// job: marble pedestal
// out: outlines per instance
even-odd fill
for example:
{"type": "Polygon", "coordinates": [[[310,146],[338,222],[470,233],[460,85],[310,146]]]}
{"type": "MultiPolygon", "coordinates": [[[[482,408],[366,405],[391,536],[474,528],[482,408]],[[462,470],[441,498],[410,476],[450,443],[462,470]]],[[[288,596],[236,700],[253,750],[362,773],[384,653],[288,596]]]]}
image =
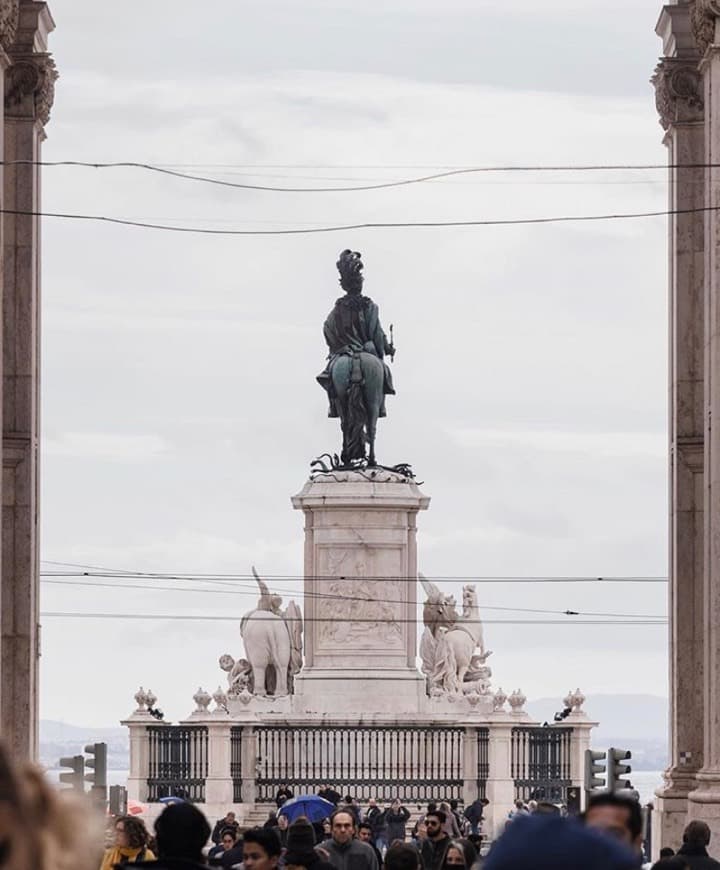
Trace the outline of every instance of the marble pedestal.
{"type": "Polygon", "coordinates": [[[355,472],[338,472],[316,476],[291,500],[295,509],[302,510],[305,518],[304,667],[295,682],[295,707],[306,712],[362,715],[403,710],[418,712],[425,697],[425,682],[417,667],[417,570],[416,519],[419,511],[428,509],[429,500],[410,477],[382,470],[355,472]]]}

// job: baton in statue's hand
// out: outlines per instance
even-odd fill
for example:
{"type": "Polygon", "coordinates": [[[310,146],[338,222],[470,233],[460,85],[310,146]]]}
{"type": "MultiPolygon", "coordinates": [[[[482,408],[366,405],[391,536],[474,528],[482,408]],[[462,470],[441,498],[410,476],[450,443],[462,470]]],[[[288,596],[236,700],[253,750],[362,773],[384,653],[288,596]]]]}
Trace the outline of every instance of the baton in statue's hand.
{"type": "Polygon", "coordinates": [[[394,341],[393,330],[393,324],[390,324],[389,330],[390,332],[390,357],[392,362],[394,363],[395,353],[394,341]]]}

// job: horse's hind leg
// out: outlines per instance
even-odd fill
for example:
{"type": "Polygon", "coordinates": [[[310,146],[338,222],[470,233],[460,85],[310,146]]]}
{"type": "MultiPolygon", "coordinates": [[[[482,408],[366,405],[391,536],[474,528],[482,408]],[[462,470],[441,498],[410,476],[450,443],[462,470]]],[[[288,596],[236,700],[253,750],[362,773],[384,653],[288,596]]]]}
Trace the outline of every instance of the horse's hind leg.
{"type": "Polygon", "coordinates": [[[375,447],[376,428],[377,426],[378,412],[373,410],[368,416],[367,427],[367,439],[369,451],[368,454],[368,465],[372,467],[376,466],[375,447]]]}

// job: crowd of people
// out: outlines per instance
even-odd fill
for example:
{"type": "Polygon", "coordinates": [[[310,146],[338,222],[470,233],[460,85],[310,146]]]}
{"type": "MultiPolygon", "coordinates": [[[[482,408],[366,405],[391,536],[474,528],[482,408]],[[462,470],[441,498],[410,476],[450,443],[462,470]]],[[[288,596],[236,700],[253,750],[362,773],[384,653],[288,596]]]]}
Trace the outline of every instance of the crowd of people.
{"type": "Polygon", "coordinates": [[[74,793],[61,792],[48,783],[40,769],[31,765],[14,765],[0,745],[0,863],[4,870],[118,870],[132,864],[134,870],[207,870],[208,866],[228,870],[483,870],[673,870],[720,870],[720,863],[709,855],[710,829],[702,820],[687,825],[680,842],[665,844],[658,861],[651,865],[643,854],[643,825],[639,802],[621,794],[602,793],[592,797],[585,812],[577,818],[564,818],[556,805],[542,802],[515,806],[486,855],[480,853],[485,802],[462,812],[455,804],[430,804],[413,824],[409,812],[397,800],[384,807],[372,799],[364,809],[353,800],[338,798],[328,818],[314,823],[304,816],[293,817],[283,806],[293,794],[283,796],[277,812],[263,827],[243,828],[231,811],[211,826],[200,808],[184,801],[168,805],[154,822],[152,834],[137,816],[121,816],[112,820],[111,839],[103,852],[103,830],[101,816],[74,793]]]}
{"type": "MultiPolygon", "coordinates": [[[[287,825],[282,811],[263,827],[242,830],[231,812],[217,822],[212,830],[201,811],[187,803],[168,806],[156,821],[154,842],[141,832],[142,822],[132,826],[126,817],[116,821],[117,844],[107,852],[103,870],[130,862],[150,870],[192,870],[208,864],[229,870],[480,870],[636,870],[644,866],[642,852],[642,818],[638,802],[627,796],[607,793],[593,796],[585,812],[578,818],[563,817],[555,805],[541,802],[513,810],[504,830],[484,859],[479,856],[477,835],[455,837],[445,811],[431,803],[413,828],[409,841],[403,834],[387,843],[379,839],[370,819],[385,811],[374,801],[360,814],[339,800],[320,836],[310,820],[302,815],[287,825]],[[205,847],[209,837],[216,843],[207,855],[205,847]]],[[[651,870],[720,870],[720,864],[707,854],[711,831],[703,822],[692,822],[686,829],[677,853],[667,847],[651,870]]],[[[391,803],[392,815],[403,815],[391,803]]],[[[450,814],[464,815],[450,807],[450,814]]]]}
{"type": "MultiPolygon", "coordinates": [[[[483,861],[479,852],[477,835],[455,837],[445,811],[431,804],[414,825],[409,840],[403,835],[385,842],[369,820],[384,811],[373,801],[360,816],[340,800],[326,824],[317,826],[301,815],[290,824],[282,813],[273,816],[264,827],[242,830],[231,811],[211,829],[202,812],[186,802],[167,807],[155,823],[155,835],[152,839],[139,819],[125,816],[115,820],[115,844],[106,851],[101,870],[112,870],[130,862],[148,870],[189,870],[208,865],[230,870],[480,870],[636,870],[644,865],[642,853],[642,819],[638,802],[618,794],[594,795],[583,815],[576,819],[563,817],[556,806],[542,802],[513,809],[504,830],[483,861]],[[208,853],[206,845],[210,838],[214,844],[208,853]]],[[[651,870],[720,870],[720,863],[709,857],[710,830],[704,822],[691,822],[676,853],[667,846],[651,870]]]]}

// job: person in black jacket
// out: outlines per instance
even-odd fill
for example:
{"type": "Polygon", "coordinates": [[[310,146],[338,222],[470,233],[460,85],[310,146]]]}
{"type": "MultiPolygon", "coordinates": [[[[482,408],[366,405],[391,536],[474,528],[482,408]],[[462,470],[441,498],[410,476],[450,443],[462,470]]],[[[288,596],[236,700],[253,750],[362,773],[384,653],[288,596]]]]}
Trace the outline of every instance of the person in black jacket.
{"type": "Polygon", "coordinates": [[[683,834],[683,844],[676,854],[682,858],[691,870],[720,870],[720,862],[708,856],[707,847],[710,842],[711,834],[709,826],[704,821],[692,821],[686,827],[683,834]]]}
{"type": "Polygon", "coordinates": [[[234,829],[227,828],[222,831],[220,844],[212,847],[208,853],[208,863],[211,865],[220,865],[222,862],[222,856],[236,846],[236,837],[234,829]]]}
{"type": "Polygon", "coordinates": [[[384,820],[387,827],[387,840],[390,846],[397,840],[404,842],[406,837],[406,826],[411,814],[402,804],[398,798],[392,801],[390,808],[386,810],[384,820]]]}
{"type": "Polygon", "coordinates": [[[330,863],[323,860],[315,849],[316,842],[313,827],[307,819],[301,817],[294,821],[288,829],[287,850],[284,856],[284,863],[286,870],[335,870],[330,863]]]}
{"type": "Polygon", "coordinates": [[[234,812],[229,811],[224,818],[217,821],[213,829],[211,838],[213,843],[220,845],[222,833],[225,829],[229,828],[234,829],[236,838],[239,826],[234,812]]]}
{"type": "Polygon", "coordinates": [[[133,865],[135,870],[208,870],[203,855],[203,849],[210,836],[210,827],[202,813],[190,803],[183,802],[167,806],[156,820],[154,825],[158,852],[157,861],[139,862],[133,865]]]}
{"type": "Polygon", "coordinates": [[[317,795],[327,800],[336,806],[337,806],[341,799],[341,795],[330,786],[328,785],[322,785],[318,791],[317,795]]]}
{"type": "Polygon", "coordinates": [[[447,851],[450,843],[450,839],[443,828],[446,822],[445,813],[439,810],[426,813],[424,821],[427,831],[427,835],[420,845],[420,854],[424,870],[441,870],[444,864],[447,851]]]}
{"type": "Polygon", "coordinates": [[[291,799],[294,795],[292,790],[288,785],[283,785],[277,790],[275,798],[276,805],[279,809],[285,801],[291,799]]]}
{"type": "Polygon", "coordinates": [[[369,822],[361,822],[358,828],[358,832],[357,836],[360,841],[366,843],[372,847],[375,853],[378,864],[378,868],[382,868],[383,864],[383,859],[381,853],[372,840],[372,829],[369,822]]]}

